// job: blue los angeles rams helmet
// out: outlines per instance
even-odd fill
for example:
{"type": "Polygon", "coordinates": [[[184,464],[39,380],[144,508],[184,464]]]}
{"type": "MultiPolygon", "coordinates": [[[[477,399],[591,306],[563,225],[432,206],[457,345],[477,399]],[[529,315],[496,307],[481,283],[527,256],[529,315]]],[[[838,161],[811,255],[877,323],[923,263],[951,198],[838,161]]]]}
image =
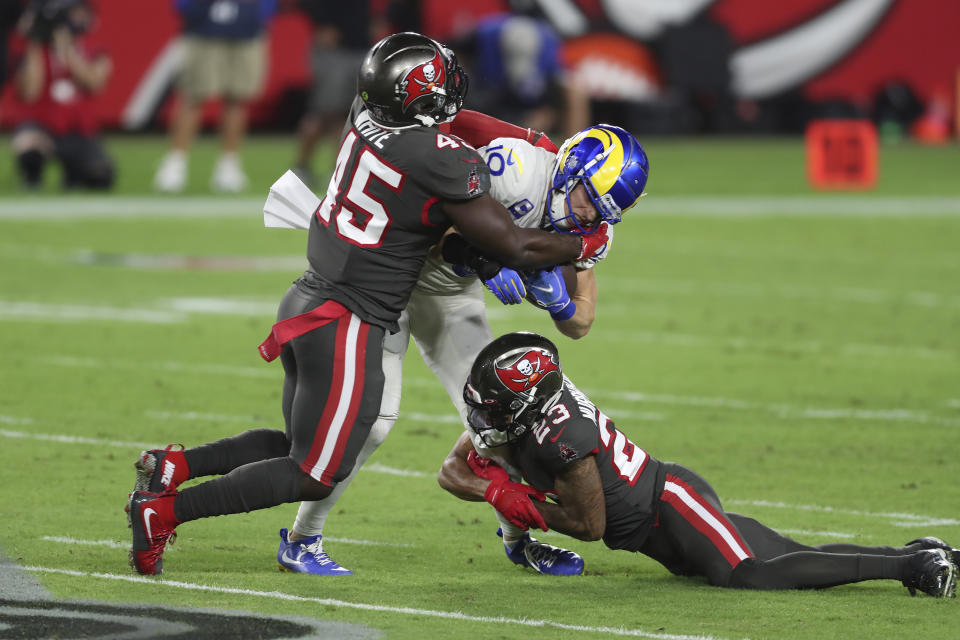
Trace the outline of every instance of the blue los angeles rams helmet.
{"type": "Polygon", "coordinates": [[[557,232],[587,234],[592,233],[598,227],[584,228],[570,211],[569,201],[571,192],[581,182],[585,185],[587,193],[603,219],[611,225],[619,222],[624,212],[634,206],[643,194],[649,171],[649,163],[645,151],[633,135],[618,126],[599,124],[583,130],[564,142],[557,155],[545,210],[550,223],[557,232]]]}

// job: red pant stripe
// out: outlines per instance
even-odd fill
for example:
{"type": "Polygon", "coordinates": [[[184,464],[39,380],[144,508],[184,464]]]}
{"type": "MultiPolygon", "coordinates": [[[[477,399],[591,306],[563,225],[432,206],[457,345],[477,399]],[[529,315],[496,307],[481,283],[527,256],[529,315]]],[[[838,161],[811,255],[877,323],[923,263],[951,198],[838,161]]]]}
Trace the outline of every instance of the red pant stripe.
{"type": "Polygon", "coordinates": [[[710,540],[732,567],[736,567],[743,559],[753,556],[737,531],[724,514],[720,513],[691,486],[677,477],[667,474],[663,493],[661,498],[675,509],[693,526],[710,540]]]}
{"type": "Polygon", "coordinates": [[[348,440],[353,428],[363,396],[365,373],[366,343],[370,325],[361,321],[356,337],[353,363],[353,384],[348,409],[343,421],[346,428],[342,429],[328,463],[320,479],[322,483],[329,485],[331,483],[333,474],[339,467],[348,443],[348,440]]]}

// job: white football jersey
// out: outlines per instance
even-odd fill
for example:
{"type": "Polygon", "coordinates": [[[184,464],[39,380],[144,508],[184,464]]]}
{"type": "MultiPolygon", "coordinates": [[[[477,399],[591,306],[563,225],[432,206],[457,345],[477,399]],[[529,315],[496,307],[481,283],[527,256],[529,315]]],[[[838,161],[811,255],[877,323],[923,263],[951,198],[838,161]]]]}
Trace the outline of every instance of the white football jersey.
{"type": "Polygon", "coordinates": [[[526,228],[542,228],[546,220],[544,213],[555,158],[555,154],[522,140],[511,138],[498,138],[478,150],[487,163],[491,176],[491,184],[490,195],[505,206],[511,214],[518,226],[526,228]]]}
{"type": "MultiPolygon", "coordinates": [[[[487,163],[491,177],[490,195],[505,207],[513,217],[516,225],[525,228],[551,228],[544,213],[556,155],[540,147],[536,147],[523,140],[512,138],[497,138],[478,150],[487,163]]],[[[463,278],[456,275],[448,263],[432,252],[422,269],[417,288],[425,292],[448,295],[462,290],[473,281],[473,277],[463,278]]],[[[575,264],[579,268],[592,268],[597,260],[575,264]]],[[[608,232],[612,241],[613,230],[612,226],[608,232]]]]}

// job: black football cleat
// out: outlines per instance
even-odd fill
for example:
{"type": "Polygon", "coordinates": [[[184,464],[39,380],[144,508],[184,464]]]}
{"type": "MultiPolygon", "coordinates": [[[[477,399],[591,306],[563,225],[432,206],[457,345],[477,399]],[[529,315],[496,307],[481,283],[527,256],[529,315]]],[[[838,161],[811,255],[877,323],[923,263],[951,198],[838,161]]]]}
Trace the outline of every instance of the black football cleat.
{"type": "Polygon", "coordinates": [[[926,536],[909,542],[904,546],[909,546],[916,545],[922,549],[941,549],[945,551],[955,566],[960,567],[960,549],[951,547],[948,543],[938,538],[930,536],[926,536]]]}
{"type": "Polygon", "coordinates": [[[946,551],[942,549],[925,549],[909,556],[908,566],[911,576],[901,582],[908,589],[911,596],[915,596],[918,590],[936,598],[956,598],[956,590],[957,568],[951,561],[946,551]]]}

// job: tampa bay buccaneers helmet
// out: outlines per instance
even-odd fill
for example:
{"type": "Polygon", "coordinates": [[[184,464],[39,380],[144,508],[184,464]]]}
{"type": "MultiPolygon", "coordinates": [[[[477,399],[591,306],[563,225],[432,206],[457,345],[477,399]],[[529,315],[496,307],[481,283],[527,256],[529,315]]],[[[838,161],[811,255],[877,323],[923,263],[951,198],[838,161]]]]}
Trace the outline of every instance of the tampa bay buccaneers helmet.
{"type": "Polygon", "coordinates": [[[633,135],[618,126],[600,124],[583,130],[564,142],[557,154],[546,206],[548,221],[555,230],[567,233],[590,234],[599,227],[583,228],[572,213],[569,202],[571,192],[582,182],[591,201],[605,221],[612,225],[620,222],[623,212],[634,206],[643,194],[649,172],[649,163],[645,151],[633,135]]]}
{"type": "Polygon", "coordinates": [[[513,442],[538,425],[560,396],[563,388],[563,378],[556,346],[548,339],[538,334],[526,332],[514,332],[499,337],[486,346],[475,359],[462,395],[468,407],[468,425],[487,447],[494,447],[513,442]]]}
{"type": "Polygon", "coordinates": [[[402,32],[388,36],[377,43],[370,49],[361,65],[358,77],[358,93],[374,121],[388,127],[402,127],[416,125],[432,126],[452,119],[462,107],[468,86],[468,76],[458,63],[452,50],[423,35],[412,32],[402,32]]]}

